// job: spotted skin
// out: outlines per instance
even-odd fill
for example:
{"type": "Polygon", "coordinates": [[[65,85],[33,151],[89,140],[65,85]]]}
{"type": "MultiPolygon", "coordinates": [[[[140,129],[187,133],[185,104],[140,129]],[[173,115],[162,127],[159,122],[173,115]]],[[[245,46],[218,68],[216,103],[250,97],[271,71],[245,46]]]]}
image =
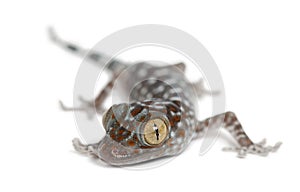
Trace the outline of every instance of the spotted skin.
{"type": "MultiPolygon", "coordinates": [[[[95,99],[92,106],[94,106],[98,109],[104,109],[102,105],[114,86],[119,82],[118,93],[124,100],[128,99],[128,102],[118,103],[110,107],[103,115],[103,124],[106,134],[100,142],[93,144],[84,145],[77,139],[73,139],[73,144],[76,150],[80,152],[89,154],[101,159],[112,165],[126,165],[139,163],[167,156],[179,155],[199,133],[203,133],[207,129],[216,126],[222,126],[231,134],[239,146],[225,149],[238,152],[239,157],[244,157],[248,153],[263,155],[276,151],[279,147],[281,143],[277,143],[274,147],[265,146],[264,142],[254,143],[246,134],[236,116],[233,112],[227,112],[209,118],[202,121],[197,120],[195,108],[197,100],[193,100],[204,94],[207,90],[194,89],[195,83],[190,83],[186,78],[184,73],[185,69],[185,65],[181,63],[159,67],[148,63],[138,63],[134,65],[129,65],[113,59],[109,64],[107,68],[113,74],[112,78],[95,99]],[[143,129],[148,121],[157,118],[161,119],[167,127],[167,135],[160,144],[152,145],[145,141],[143,129]]],[[[94,62],[101,63],[105,55],[94,52],[89,52],[78,46],[70,43],[58,37],[53,30],[50,30],[51,39],[60,46],[80,56],[84,56],[94,62]]],[[[85,110],[85,108],[67,108],[62,105],[64,110],[85,110]]],[[[96,110],[101,112],[104,110],[96,110]]]]}
{"type": "MultiPolygon", "coordinates": [[[[196,132],[197,120],[192,98],[196,98],[196,94],[190,82],[185,78],[182,63],[174,65],[161,67],[156,67],[147,63],[139,63],[131,66],[118,76],[117,81],[122,83],[120,87],[124,89],[119,92],[122,93],[128,89],[129,103],[124,103],[116,104],[108,109],[103,118],[103,124],[106,131],[106,136],[101,140],[97,146],[96,152],[97,156],[110,164],[119,165],[133,164],[161,157],[176,155],[180,153],[186,148],[193,138],[196,132]],[[146,123],[152,118],[161,118],[165,120],[168,125],[168,136],[163,142],[157,145],[149,145],[143,138],[143,129],[146,123]]],[[[103,93],[98,94],[103,96],[103,93]]]]}
{"type": "Polygon", "coordinates": [[[203,121],[197,120],[192,98],[196,97],[192,85],[185,77],[181,68],[175,65],[160,67],[156,67],[146,63],[139,63],[127,69],[121,80],[124,90],[129,90],[129,104],[124,103],[113,105],[103,117],[108,120],[104,124],[106,131],[106,137],[98,144],[96,152],[97,156],[110,164],[117,165],[125,165],[138,163],[166,156],[170,156],[180,154],[188,145],[195,136],[218,123],[229,131],[240,147],[244,149],[261,147],[253,143],[243,129],[235,114],[231,112],[227,112],[207,119],[203,121]],[[163,143],[153,146],[149,146],[143,139],[143,128],[145,124],[153,116],[167,119],[169,126],[169,133],[168,137],[163,143]]]}

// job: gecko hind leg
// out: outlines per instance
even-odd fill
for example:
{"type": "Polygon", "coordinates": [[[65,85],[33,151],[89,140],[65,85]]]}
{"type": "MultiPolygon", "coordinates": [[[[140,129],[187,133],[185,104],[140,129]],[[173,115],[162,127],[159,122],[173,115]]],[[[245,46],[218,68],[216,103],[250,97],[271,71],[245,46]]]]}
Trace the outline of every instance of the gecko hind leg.
{"type": "Polygon", "coordinates": [[[97,66],[101,66],[102,67],[106,65],[106,67],[113,75],[118,74],[122,71],[128,67],[128,64],[122,62],[117,59],[112,58],[108,56],[105,54],[93,49],[88,49],[81,47],[81,46],[70,41],[68,41],[60,37],[52,27],[48,27],[48,33],[51,41],[60,47],[64,49],[69,52],[81,57],[82,58],[87,59],[93,63],[97,64],[97,66]],[[110,61],[107,63],[108,59],[110,61]]]}
{"type": "Polygon", "coordinates": [[[244,157],[248,154],[256,154],[262,156],[266,156],[271,152],[276,152],[280,147],[282,143],[283,142],[278,142],[273,146],[266,146],[266,139],[263,139],[262,141],[252,145],[248,147],[225,147],[224,146],[223,151],[230,152],[237,152],[239,157],[243,158],[244,157]]]}
{"type": "MultiPolygon", "coordinates": [[[[103,57],[105,57],[106,56],[101,53],[97,52],[86,49],[77,44],[74,43],[66,40],[60,37],[56,32],[53,27],[49,27],[48,29],[48,33],[50,38],[55,44],[69,52],[73,53],[74,54],[83,58],[84,57],[85,57],[94,62],[100,62],[103,57]]],[[[114,65],[122,65],[118,63],[114,65]]],[[[116,62],[115,60],[114,62],[116,62]]]]}
{"type": "Polygon", "coordinates": [[[52,41],[57,45],[62,48],[75,54],[79,56],[84,57],[87,53],[89,51],[75,44],[70,42],[63,39],[59,36],[58,35],[54,29],[55,28],[49,27],[48,30],[49,36],[52,41]]]}
{"type": "Polygon", "coordinates": [[[224,127],[233,137],[237,142],[240,145],[237,147],[227,147],[222,150],[225,151],[231,151],[236,152],[238,153],[238,157],[242,158],[246,156],[248,154],[254,154],[262,156],[266,156],[271,152],[275,152],[278,150],[282,143],[280,142],[277,143],[273,146],[266,146],[266,139],[263,139],[261,142],[255,143],[249,138],[242,127],[241,123],[238,120],[236,116],[233,112],[228,112],[221,114],[207,119],[203,121],[200,121],[197,127],[196,132],[203,132],[203,130],[207,128],[212,127],[218,122],[221,122],[222,127],[224,127]]]}

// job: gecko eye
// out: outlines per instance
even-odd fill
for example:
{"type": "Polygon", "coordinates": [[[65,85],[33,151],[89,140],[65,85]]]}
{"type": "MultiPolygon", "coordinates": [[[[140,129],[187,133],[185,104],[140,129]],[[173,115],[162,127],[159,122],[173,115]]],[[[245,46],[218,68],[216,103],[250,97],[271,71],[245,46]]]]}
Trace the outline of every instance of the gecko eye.
{"type": "Polygon", "coordinates": [[[156,145],[160,144],[167,138],[168,134],[168,128],[167,123],[163,120],[159,118],[155,118],[157,119],[151,119],[145,124],[144,129],[144,134],[143,132],[144,139],[148,145],[156,145]]]}

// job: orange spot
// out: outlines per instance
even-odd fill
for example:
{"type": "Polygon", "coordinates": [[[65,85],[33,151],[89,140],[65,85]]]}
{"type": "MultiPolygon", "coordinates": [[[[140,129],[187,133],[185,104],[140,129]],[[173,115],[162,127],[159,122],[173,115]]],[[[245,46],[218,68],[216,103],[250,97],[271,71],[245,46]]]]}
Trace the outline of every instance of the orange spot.
{"type": "Polygon", "coordinates": [[[174,127],[173,126],[175,125],[173,119],[171,119],[169,120],[170,126],[174,127]]]}
{"type": "Polygon", "coordinates": [[[118,132],[119,135],[124,134],[122,133],[126,130],[122,129],[119,129],[118,132]]]}
{"type": "Polygon", "coordinates": [[[135,117],[135,116],[143,110],[143,107],[138,105],[139,106],[133,107],[135,108],[131,111],[131,115],[135,117]]]}
{"type": "Polygon", "coordinates": [[[174,106],[170,105],[169,104],[168,109],[174,112],[178,111],[177,110],[174,106]]]}
{"type": "Polygon", "coordinates": [[[116,138],[118,142],[120,142],[125,138],[122,136],[117,136],[117,138],[116,138]]]}
{"type": "Polygon", "coordinates": [[[141,151],[139,149],[135,149],[134,152],[136,154],[137,154],[141,151]]]}
{"type": "Polygon", "coordinates": [[[114,140],[116,139],[116,137],[114,133],[110,133],[110,137],[114,140]]]}
{"type": "Polygon", "coordinates": [[[138,141],[138,139],[136,135],[133,135],[133,139],[132,137],[133,141],[138,141]]]}
{"type": "Polygon", "coordinates": [[[179,122],[181,118],[182,117],[177,115],[173,117],[173,120],[177,122],[179,122]]]}
{"type": "Polygon", "coordinates": [[[127,144],[132,147],[136,145],[136,144],[133,140],[129,140],[128,139],[127,144]]]}

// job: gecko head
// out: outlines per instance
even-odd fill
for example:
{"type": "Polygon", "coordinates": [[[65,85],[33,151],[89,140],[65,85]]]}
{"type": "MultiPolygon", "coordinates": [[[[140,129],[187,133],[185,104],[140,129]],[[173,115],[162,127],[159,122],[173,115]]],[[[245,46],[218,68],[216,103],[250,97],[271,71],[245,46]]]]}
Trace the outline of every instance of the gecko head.
{"type": "MultiPolygon", "coordinates": [[[[98,156],[109,164],[118,165],[134,164],[178,153],[180,150],[177,146],[181,144],[177,138],[184,137],[184,133],[177,126],[180,121],[181,117],[180,102],[168,101],[149,100],[142,102],[137,102],[129,104],[124,103],[122,104],[114,105],[107,110],[102,119],[103,125],[106,131],[106,135],[101,141],[98,148],[98,156]],[[176,133],[179,131],[180,134],[176,133]]],[[[184,139],[180,138],[182,142],[184,139]]]]}

